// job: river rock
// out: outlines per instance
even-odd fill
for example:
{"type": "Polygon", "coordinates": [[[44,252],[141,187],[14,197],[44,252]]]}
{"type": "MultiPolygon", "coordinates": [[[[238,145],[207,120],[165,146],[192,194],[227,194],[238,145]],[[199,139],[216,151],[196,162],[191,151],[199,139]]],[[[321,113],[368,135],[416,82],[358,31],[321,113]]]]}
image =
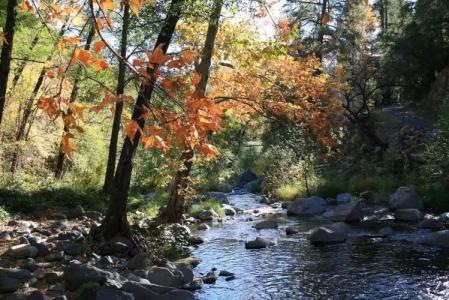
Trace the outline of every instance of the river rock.
{"type": "Polygon", "coordinates": [[[191,235],[193,236],[189,237],[189,244],[194,246],[195,245],[203,244],[205,242],[204,238],[201,237],[201,236],[191,235]]]}
{"type": "Polygon", "coordinates": [[[41,292],[42,291],[37,290],[32,292],[26,297],[26,300],[50,300],[53,299],[41,292]]]}
{"type": "Polygon", "coordinates": [[[350,203],[352,201],[353,197],[351,193],[341,193],[337,195],[336,199],[335,199],[337,204],[343,204],[350,203]]]}
{"type": "Polygon", "coordinates": [[[340,243],[345,241],[347,237],[347,235],[339,231],[335,231],[329,228],[323,227],[319,227],[312,230],[308,238],[311,243],[314,244],[340,243]]]}
{"type": "Polygon", "coordinates": [[[426,245],[444,248],[449,248],[449,230],[441,230],[443,231],[438,231],[430,233],[423,237],[418,240],[418,243],[426,245]]]}
{"type": "Polygon", "coordinates": [[[171,287],[178,287],[182,285],[182,281],[179,275],[172,272],[169,268],[163,267],[152,267],[149,271],[147,278],[150,282],[159,285],[171,287]]]}
{"type": "Polygon", "coordinates": [[[210,226],[204,223],[200,223],[199,225],[198,223],[197,229],[200,230],[209,230],[210,226]]]}
{"type": "Polygon", "coordinates": [[[295,226],[290,226],[286,228],[286,234],[289,235],[295,234],[299,232],[298,228],[295,226]]]}
{"type": "Polygon", "coordinates": [[[236,214],[236,210],[231,206],[226,204],[224,205],[223,206],[223,210],[226,216],[235,216],[236,214]]]}
{"type": "Polygon", "coordinates": [[[21,269],[10,269],[0,268],[0,293],[11,293],[15,291],[20,288],[21,284],[31,279],[32,277],[30,271],[21,269]]]}
{"type": "Polygon", "coordinates": [[[71,291],[75,290],[85,283],[92,282],[96,282],[102,285],[106,282],[108,278],[112,277],[111,273],[90,265],[86,264],[80,264],[72,262],[65,268],[63,276],[65,283],[66,287],[71,291]]]}
{"type": "Polygon", "coordinates": [[[395,210],[400,209],[414,209],[421,210],[425,207],[423,201],[416,191],[409,187],[403,186],[397,189],[390,197],[389,204],[391,208],[395,210]]]}
{"type": "Polygon", "coordinates": [[[385,238],[394,234],[394,232],[393,228],[389,227],[385,227],[381,228],[378,232],[378,235],[383,238],[385,238]]]}
{"type": "Polygon", "coordinates": [[[251,171],[249,170],[247,170],[243,172],[239,177],[236,184],[238,188],[243,188],[245,185],[246,184],[250,182],[258,179],[257,175],[251,171]]]}
{"type": "Polygon", "coordinates": [[[363,214],[361,206],[359,201],[355,201],[345,204],[338,205],[334,210],[331,216],[331,220],[338,222],[360,222],[363,216],[363,214]]]}
{"type": "Polygon", "coordinates": [[[216,276],[215,272],[211,271],[212,272],[208,272],[205,276],[202,277],[203,282],[206,284],[211,284],[215,283],[217,279],[217,274],[216,276]]]}
{"type": "Polygon", "coordinates": [[[229,204],[229,201],[226,193],[220,192],[208,192],[206,195],[206,197],[212,200],[214,200],[219,202],[222,204],[229,204]]]}
{"type": "Polygon", "coordinates": [[[326,209],[326,201],[322,198],[315,196],[307,198],[300,198],[291,202],[288,207],[287,212],[288,215],[304,216],[307,215],[314,215],[323,213],[326,209]]]}
{"type": "Polygon", "coordinates": [[[189,291],[160,286],[152,284],[151,285],[128,281],[123,285],[122,290],[132,294],[135,300],[195,300],[194,294],[189,291]]]}
{"type": "Polygon", "coordinates": [[[408,222],[419,222],[422,218],[422,214],[418,209],[414,209],[411,208],[407,209],[400,209],[396,210],[394,214],[395,220],[399,221],[408,222]]]}
{"type": "Polygon", "coordinates": [[[146,269],[152,266],[153,264],[152,262],[146,254],[142,253],[139,253],[127,261],[127,268],[131,270],[144,269],[146,269]]]}
{"type": "Polygon", "coordinates": [[[266,220],[259,222],[255,224],[254,228],[258,230],[265,229],[271,229],[278,228],[278,222],[275,220],[266,220]]]}
{"type": "Polygon", "coordinates": [[[211,221],[219,217],[217,213],[211,208],[211,209],[203,211],[198,214],[198,218],[203,221],[211,221]]]}
{"type": "Polygon", "coordinates": [[[420,225],[421,225],[422,228],[426,229],[437,230],[441,230],[443,226],[443,223],[437,218],[431,215],[427,214],[428,215],[425,215],[420,225]]]}
{"type": "Polygon", "coordinates": [[[254,240],[245,242],[245,248],[248,249],[260,249],[268,247],[269,245],[273,245],[274,243],[266,239],[261,237],[258,237],[254,240]]]}
{"type": "Polygon", "coordinates": [[[74,242],[64,242],[61,244],[61,248],[64,252],[65,253],[69,255],[75,256],[84,254],[86,250],[84,245],[74,242]]]}
{"type": "Polygon", "coordinates": [[[134,296],[130,293],[116,289],[107,287],[102,287],[97,290],[96,295],[96,300],[135,300],[134,296]]]}
{"type": "Polygon", "coordinates": [[[38,249],[35,247],[31,245],[27,244],[21,244],[10,247],[7,253],[10,256],[17,259],[21,259],[25,258],[34,257],[38,254],[38,249]]]}

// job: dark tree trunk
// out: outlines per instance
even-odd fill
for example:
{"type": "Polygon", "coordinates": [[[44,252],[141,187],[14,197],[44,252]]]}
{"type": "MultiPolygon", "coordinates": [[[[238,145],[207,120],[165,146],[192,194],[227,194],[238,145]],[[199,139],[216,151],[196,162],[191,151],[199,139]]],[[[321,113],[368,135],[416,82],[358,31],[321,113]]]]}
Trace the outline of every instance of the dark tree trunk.
{"type": "MultiPolygon", "coordinates": [[[[129,225],[127,219],[127,212],[128,192],[130,184],[134,158],[139,142],[141,135],[138,130],[133,141],[126,137],[121,152],[111,190],[111,194],[108,208],[105,219],[100,227],[95,229],[91,234],[96,238],[103,238],[107,239],[119,234],[130,236],[129,225]]],[[[162,44],[162,51],[166,53],[181,13],[181,9],[185,0],[172,0],[165,22],[158,36],[155,46],[155,48],[162,44]]],[[[132,120],[136,121],[141,128],[145,126],[145,121],[141,116],[144,111],[145,105],[149,107],[155,84],[155,76],[151,76],[151,80],[142,83],[133,111],[132,120]]],[[[147,68],[147,72],[151,75],[158,69],[156,65],[154,69],[147,68]]]]}
{"type": "MultiPolygon", "coordinates": [[[[18,126],[15,138],[17,142],[23,140],[25,136],[26,132],[26,128],[31,116],[33,112],[33,105],[40,89],[44,81],[45,77],[46,71],[45,67],[43,67],[40,73],[31,95],[27,100],[24,106],[23,111],[21,115],[19,113],[18,126]]],[[[16,171],[19,159],[20,151],[19,147],[17,145],[12,156],[10,171],[13,173],[16,171]]],[[[67,28],[69,19],[66,19],[65,23],[62,26],[58,35],[58,38],[61,38],[64,34],[67,28]]],[[[46,61],[50,61],[57,46],[57,44],[55,44],[51,54],[47,57],[46,61]]]]}
{"type": "Polygon", "coordinates": [[[16,0],[8,0],[6,15],[6,21],[3,30],[6,39],[3,43],[2,48],[0,59],[0,125],[1,125],[6,98],[7,86],[10,69],[11,60],[15,27],[16,19],[16,12],[18,1],[16,0]]]}
{"type": "Polygon", "coordinates": [[[322,61],[323,57],[324,37],[325,29],[327,25],[324,21],[326,15],[328,10],[328,0],[323,0],[321,7],[320,21],[319,22],[320,25],[318,37],[318,50],[316,54],[319,60],[322,61]]]}
{"type": "MultiPolygon", "coordinates": [[[[186,191],[189,184],[189,178],[194,158],[194,153],[193,149],[184,149],[181,154],[179,160],[181,162],[181,166],[175,175],[175,178],[170,193],[170,199],[168,205],[162,209],[159,218],[163,222],[178,222],[182,221],[182,215],[183,215],[186,203],[186,191]]],[[[197,92],[201,94],[205,94],[206,88],[210,73],[210,68],[214,49],[215,41],[218,31],[221,12],[223,4],[223,0],[216,0],[213,11],[210,17],[204,48],[203,48],[201,61],[196,70],[201,76],[201,80],[197,87],[197,92]]]]}
{"type": "MultiPolygon", "coordinates": [[[[111,190],[115,170],[117,151],[118,137],[120,129],[122,110],[123,112],[123,101],[121,101],[116,103],[111,133],[108,157],[107,166],[103,191],[109,193],[111,190]]],[[[130,8],[127,1],[124,7],[123,25],[122,28],[120,54],[122,58],[126,58],[127,54],[128,33],[130,17],[130,8]]],[[[126,74],[126,66],[125,61],[119,59],[119,66],[117,82],[116,93],[118,95],[124,95],[126,74]]]]}
{"type": "MultiPolygon", "coordinates": [[[[12,82],[12,88],[14,88],[17,84],[20,78],[22,73],[26,66],[27,62],[28,61],[24,60],[22,61],[21,61],[14,73],[14,76],[12,82]]],[[[38,42],[39,40],[39,32],[34,38],[29,48],[30,51],[32,51],[38,42]]]]}
{"type": "MultiPolygon", "coordinates": [[[[62,179],[64,175],[64,170],[65,154],[60,146],[57,158],[57,162],[55,172],[55,179],[62,179]]],[[[75,77],[72,90],[70,95],[69,102],[73,104],[76,100],[78,94],[81,71],[81,67],[78,67],[75,77]]],[[[92,24],[85,42],[84,50],[89,50],[91,46],[95,33],[95,28],[92,24]]],[[[69,128],[64,124],[63,136],[69,132],[69,128]]],[[[66,113],[71,114],[70,110],[66,113]]]]}

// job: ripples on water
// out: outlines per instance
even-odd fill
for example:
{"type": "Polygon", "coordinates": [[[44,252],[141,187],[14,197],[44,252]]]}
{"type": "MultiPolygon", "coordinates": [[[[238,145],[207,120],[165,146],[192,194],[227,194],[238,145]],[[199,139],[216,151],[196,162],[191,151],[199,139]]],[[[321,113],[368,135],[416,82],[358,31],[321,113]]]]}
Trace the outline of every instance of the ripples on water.
{"type": "MultiPolygon", "coordinates": [[[[271,229],[258,232],[251,227],[255,222],[245,222],[242,218],[200,233],[209,241],[194,251],[194,255],[202,259],[202,263],[196,268],[200,272],[207,272],[213,267],[235,273],[237,279],[227,282],[220,277],[214,285],[206,285],[197,294],[198,299],[217,300],[295,299],[449,299],[449,253],[406,243],[367,239],[363,241],[325,246],[313,246],[307,241],[305,233],[318,224],[310,220],[287,219],[278,230],[271,229]],[[275,246],[259,250],[246,250],[243,242],[259,235],[278,241],[275,246]],[[296,223],[302,232],[289,237],[285,236],[285,226],[296,223]]],[[[232,196],[231,202],[238,207],[249,209],[263,209],[264,206],[255,202],[255,196],[249,195],[232,196]]]]}

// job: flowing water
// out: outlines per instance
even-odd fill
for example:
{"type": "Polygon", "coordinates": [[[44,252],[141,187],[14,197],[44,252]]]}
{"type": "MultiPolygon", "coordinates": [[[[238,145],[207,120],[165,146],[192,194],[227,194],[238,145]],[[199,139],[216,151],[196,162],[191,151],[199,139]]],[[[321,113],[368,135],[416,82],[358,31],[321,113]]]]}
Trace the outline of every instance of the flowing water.
{"type": "MultiPolygon", "coordinates": [[[[223,224],[215,225],[206,231],[198,232],[208,241],[195,250],[193,254],[203,260],[196,270],[205,274],[213,268],[235,272],[236,279],[228,282],[221,276],[214,285],[205,285],[197,294],[197,299],[214,300],[267,299],[449,299],[449,252],[417,245],[406,240],[413,238],[412,230],[400,232],[391,239],[358,239],[340,244],[317,246],[311,245],[306,238],[307,231],[326,221],[317,219],[309,219],[287,218],[281,209],[274,209],[264,204],[260,204],[258,196],[251,194],[236,194],[228,196],[232,205],[246,210],[246,213],[240,214],[234,219],[224,220],[223,224]],[[249,213],[256,209],[261,213],[277,213],[280,224],[279,229],[266,229],[258,231],[251,227],[262,218],[255,217],[253,222],[247,220],[249,213]],[[255,250],[248,250],[243,246],[246,240],[254,239],[258,235],[276,241],[276,245],[265,249],[255,250]],[[285,227],[296,224],[300,231],[297,235],[286,236],[285,227]]],[[[357,228],[361,232],[368,230],[357,228]]]]}

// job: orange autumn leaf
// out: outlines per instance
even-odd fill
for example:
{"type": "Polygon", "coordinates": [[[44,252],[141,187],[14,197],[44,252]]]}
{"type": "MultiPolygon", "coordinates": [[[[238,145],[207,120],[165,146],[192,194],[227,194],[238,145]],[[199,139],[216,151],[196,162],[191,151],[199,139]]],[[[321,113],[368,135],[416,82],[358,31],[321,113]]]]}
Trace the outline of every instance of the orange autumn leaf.
{"type": "Polygon", "coordinates": [[[143,60],[135,59],[134,59],[132,63],[132,64],[134,67],[141,66],[145,65],[145,62],[143,60]]]}
{"type": "Polygon", "coordinates": [[[68,37],[70,38],[65,38],[61,39],[58,43],[58,46],[61,50],[66,48],[69,44],[76,44],[80,42],[80,38],[78,37],[68,37]]]}
{"type": "Polygon", "coordinates": [[[106,47],[106,43],[103,41],[101,40],[97,42],[93,45],[93,51],[97,53],[99,53],[106,47]]]}
{"type": "Polygon", "coordinates": [[[196,58],[196,53],[194,51],[190,50],[186,50],[181,53],[180,62],[186,64],[190,64],[194,62],[196,58]]]}
{"type": "Polygon", "coordinates": [[[164,44],[162,43],[160,44],[159,44],[149,56],[149,62],[153,64],[161,65],[165,63],[166,61],[170,59],[170,57],[165,54],[164,53],[163,48],[164,44]]]}
{"type": "Polygon", "coordinates": [[[134,142],[134,139],[136,134],[138,130],[141,130],[139,125],[136,121],[132,120],[130,120],[127,125],[126,130],[126,134],[128,138],[131,142],[134,142]]]}
{"type": "Polygon", "coordinates": [[[72,154],[77,148],[77,146],[74,140],[74,138],[73,134],[69,133],[66,133],[63,137],[62,141],[61,142],[61,148],[62,150],[66,155],[69,160],[72,160],[72,154]]]}
{"type": "Polygon", "coordinates": [[[82,49],[76,49],[74,53],[73,58],[75,63],[80,63],[87,67],[89,67],[93,64],[94,60],[90,52],[86,50],[82,49]]]}
{"type": "Polygon", "coordinates": [[[201,75],[199,73],[195,73],[194,77],[192,79],[192,83],[195,87],[196,86],[201,82],[201,75]]]}
{"type": "Polygon", "coordinates": [[[102,10],[106,10],[104,11],[115,9],[117,6],[115,2],[111,0],[99,0],[101,1],[97,1],[97,2],[102,10]]]}
{"type": "Polygon", "coordinates": [[[46,76],[51,79],[54,79],[55,77],[55,76],[54,72],[50,69],[49,68],[46,72],[46,76]]]}
{"type": "Polygon", "coordinates": [[[30,12],[34,12],[34,7],[27,1],[22,2],[19,6],[19,8],[21,8],[23,10],[30,12]]]}
{"type": "Polygon", "coordinates": [[[323,25],[327,25],[330,21],[330,19],[331,19],[329,14],[327,13],[323,15],[322,19],[322,23],[323,25]]]}
{"type": "Polygon", "coordinates": [[[141,140],[145,149],[155,148],[158,149],[164,150],[168,149],[168,147],[161,137],[157,135],[144,136],[144,134],[141,138],[141,140]]]}
{"type": "Polygon", "coordinates": [[[200,152],[205,156],[208,158],[216,158],[219,154],[219,152],[215,146],[208,144],[202,144],[200,147],[200,152]]]}
{"type": "Polygon", "coordinates": [[[138,15],[139,11],[144,3],[146,1],[144,0],[129,0],[129,4],[132,11],[135,15],[138,15]]]}
{"type": "Polygon", "coordinates": [[[106,70],[110,69],[110,67],[108,63],[103,59],[102,59],[95,61],[95,66],[97,70],[106,70]]]}

